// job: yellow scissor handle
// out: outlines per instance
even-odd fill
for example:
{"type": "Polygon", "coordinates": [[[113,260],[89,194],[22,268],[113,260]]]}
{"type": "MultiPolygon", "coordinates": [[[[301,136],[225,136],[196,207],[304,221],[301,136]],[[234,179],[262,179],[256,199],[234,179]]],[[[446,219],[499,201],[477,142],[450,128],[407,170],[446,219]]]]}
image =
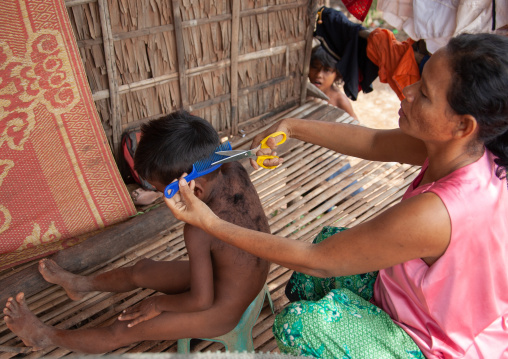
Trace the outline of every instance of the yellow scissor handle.
{"type": "Polygon", "coordinates": [[[278,156],[268,155],[257,156],[256,162],[257,164],[266,169],[272,169],[278,167],[276,166],[266,166],[262,163],[266,160],[269,159],[278,158],[278,156]]]}
{"type": "MultiPolygon", "coordinates": [[[[277,146],[285,142],[287,137],[287,136],[284,132],[280,131],[279,131],[269,135],[261,141],[260,146],[260,148],[269,148],[269,147],[266,143],[269,138],[274,138],[281,135],[283,136],[282,139],[275,145],[277,146]]],[[[267,169],[272,169],[278,167],[276,166],[266,166],[262,163],[268,159],[278,158],[278,156],[270,155],[261,155],[263,156],[258,156],[256,160],[256,163],[260,166],[267,169]]]]}
{"type": "MultiPolygon", "coordinates": [[[[287,137],[287,136],[284,132],[280,131],[279,131],[269,135],[261,141],[260,146],[261,144],[261,148],[269,148],[269,147],[266,143],[269,138],[274,138],[280,135],[284,136],[282,138],[276,145],[277,146],[285,142],[287,137]]],[[[272,157],[273,159],[273,156],[272,157]]]]}

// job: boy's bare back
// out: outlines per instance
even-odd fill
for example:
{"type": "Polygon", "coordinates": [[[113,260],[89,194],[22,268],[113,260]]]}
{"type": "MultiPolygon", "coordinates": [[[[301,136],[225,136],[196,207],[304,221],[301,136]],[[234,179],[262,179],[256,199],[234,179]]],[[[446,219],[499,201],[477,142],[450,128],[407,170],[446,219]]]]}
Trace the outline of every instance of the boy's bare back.
{"type": "MultiPolygon", "coordinates": [[[[245,309],[261,290],[266,280],[269,267],[268,262],[227,244],[207,234],[199,229],[186,225],[185,234],[185,239],[191,261],[197,259],[192,257],[195,251],[199,251],[204,257],[206,250],[210,252],[213,270],[214,296],[214,306],[222,306],[227,307],[229,312],[235,316],[241,315],[245,309]]],[[[235,162],[221,165],[221,176],[214,188],[207,204],[218,217],[243,227],[269,233],[270,229],[258,195],[246,171],[241,164],[235,162]]]]}

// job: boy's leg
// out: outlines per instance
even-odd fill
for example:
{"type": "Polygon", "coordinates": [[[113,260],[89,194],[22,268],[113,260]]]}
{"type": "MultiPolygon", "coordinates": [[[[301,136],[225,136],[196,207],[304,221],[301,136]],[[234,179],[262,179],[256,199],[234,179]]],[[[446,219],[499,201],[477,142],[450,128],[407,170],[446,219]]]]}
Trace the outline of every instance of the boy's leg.
{"type": "Polygon", "coordinates": [[[86,276],[76,275],[65,270],[53,261],[48,259],[42,259],[39,264],[39,270],[47,282],[62,286],[66,291],[70,298],[76,300],[80,299],[88,292],[95,291],[118,292],[125,292],[140,288],[147,288],[168,294],[180,293],[189,289],[190,285],[190,269],[188,261],[156,261],[149,259],[142,259],[132,266],[119,268],[106,272],[95,275],[86,276]]]}
{"type": "Polygon", "coordinates": [[[26,345],[36,348],[42,348],[50,346],[55,346],[86,353],[103,353],[111,351],[120,347],[144,340],[174,340],[184,338],[209,338],[219,336],[233,329],[242,315],[224,315],[226,308],[215,306],[208,310],[188,313],[164,312],[156,317],[128,328],[128,321],[115,321],[111,326],[86,329],[64,330],[45,325],[28,309],[22,293],[14,298],[10,298],[4,309],[5,321],[8,327],[23,340],[26,345]]]}
{"type": "Polygon", "coordinates": [[[397,358],[412,359],[424,359],[423,355],[412,339],[402,328],[395,324],[387,314],[379,308],[347,289],[342,288],[332,290],[319,301],[302,301],[291,303],[276,317],[273,327],[273,332],[276,338],[280,351],[287,354],[309,356],[320,358],[366,358],[389,359],[397,358]]]}

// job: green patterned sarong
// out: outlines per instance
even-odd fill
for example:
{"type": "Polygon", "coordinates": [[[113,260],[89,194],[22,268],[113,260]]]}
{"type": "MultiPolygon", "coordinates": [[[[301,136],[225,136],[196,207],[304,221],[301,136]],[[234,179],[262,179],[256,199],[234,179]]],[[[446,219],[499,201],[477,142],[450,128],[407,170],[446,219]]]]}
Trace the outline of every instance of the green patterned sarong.
{"type": "MultiPolygon", "coordinates": [[[[335,278],[318,278],[294,272],[286,288],[286,294],[292,302],[276,317],[273,327],[273,332],[281,353],[320,358],[352,358],[365,359],[402,358],[406,359],[425,358],[418,347],[407,333],[392,321],[388,314],[368,301],[373,297],[373,287],[378,272],[335,278]]],[[[345,228],[325,227],[313,242],[317,243],[330,236],[346,229],[345,228]]]]}

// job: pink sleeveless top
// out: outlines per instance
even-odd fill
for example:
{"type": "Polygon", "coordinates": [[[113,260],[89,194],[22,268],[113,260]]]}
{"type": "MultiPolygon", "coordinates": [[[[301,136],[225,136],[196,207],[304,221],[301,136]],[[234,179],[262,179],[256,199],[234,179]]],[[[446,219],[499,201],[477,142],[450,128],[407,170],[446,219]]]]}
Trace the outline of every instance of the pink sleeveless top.
{"type": "Polygon", "coordinates": [[[494,155],[486,150],[483,156],[476,162],[459,169],[436,182],[418,186],[428,165],[426,160],[421,172],[404,195],[403,200],[425,192],[431,192],[438,195],[447,208],[451,221],[451,241],[445,253],[430,267],[420,258],[380,271],[375,285],[374,294],[375,303],[389,314],[393,320],[411,336],[427,358],[484,358],[489,359],[508,358],[508,195],[506,179],[500,180],[495,173],[494,155]]]}

